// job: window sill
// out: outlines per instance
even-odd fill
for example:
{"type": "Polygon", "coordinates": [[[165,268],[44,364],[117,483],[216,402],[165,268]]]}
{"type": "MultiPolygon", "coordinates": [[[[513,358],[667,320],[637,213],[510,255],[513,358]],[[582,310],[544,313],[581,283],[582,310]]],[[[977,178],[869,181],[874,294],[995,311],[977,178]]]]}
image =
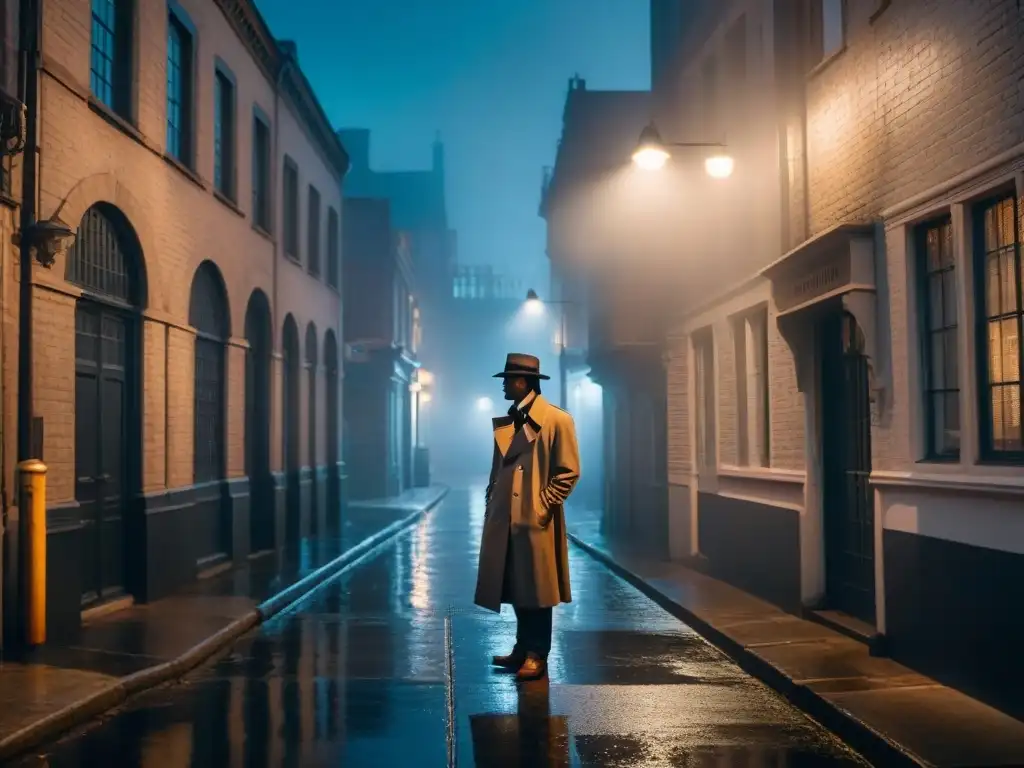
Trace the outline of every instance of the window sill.
{"type": "Polygon", "coordinates": [[[200,189],[205,190],[207,186],[200,177],[193,171],[176,158],[169,154],[163,153],[162,157],[168,164],[174,168],[200,189]]]}
{"type": "Polygon", "coordinates": [[[319,271],[307,270],[309,276],[317,281],[321,281],[321,275],[319,271]]]}
{"type": "Polygon", "coordinates": [[[340,290],[339,286],[330,282],[325,282],[326,286],[333,292],[340,296],[340,290]]]}
{"type": "Polygon", "coordinates": [[[285,251],[284,256],[285,260],[298,267],[301,268],[303,267],[301,260],[296,256],[285,251]]]}
{"type": "Polygon", "coordinates": [[[936,466],[936,472],[912,472],[908,473],[881,471],[872,471],[869,482],[873,487],[884,488],[901,488],[922,490],[945,491],[957,493],[973,493],[990,496],[997,495],[1024,496],[1024,477],[989,474],[940,471],[942,467],[936,466]]]}
{"type": "Polygon", "coordinates": [[[213,190],[213,195],[218,201],[229,209],[238,216],[245,219],[245,214],[232,199],[220,191],[216,189],[213,190]]]}
{"type": "Polygon", "coordinates": [[[805,472],[796,470],[781,469],[768,467],[729,465],[723,465],[718,468],[718,477],[724,477],[801,484],[805,482],[805,472]]]}
{"type": "Polygon", "coordinates": [[[20,203],[8,193],[0,192],[0,206],[10,209],[15,209],[19,207],[20,203]]]}
{"type": "Polygon", "coordinates": [[[88,104],[90,109],[113,127],[117,129],[140,144],[148,147],[149,145],[142,133],[128,120],[120,115],[90,94],[88,98],[88,104]]]}
{"type": "Polygon", "coordinates": [[[255,232],[269,241],[269,242],[274,243],[276,242],[273,236],[269,231],[259,224],[253,221],[252,228],[255,232]]]}
{"type": "Polygon", "coordinates": [[[807,73],[806,78],[809,81],[814,79],[831,66],[835,61],[843,56],[847,49],[845,42],[839,49],[825,57],[807,73]]]}

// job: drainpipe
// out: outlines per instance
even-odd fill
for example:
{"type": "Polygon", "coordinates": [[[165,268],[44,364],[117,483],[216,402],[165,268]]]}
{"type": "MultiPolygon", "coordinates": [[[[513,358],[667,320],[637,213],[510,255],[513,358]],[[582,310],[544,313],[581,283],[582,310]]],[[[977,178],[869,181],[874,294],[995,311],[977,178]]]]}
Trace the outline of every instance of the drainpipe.
{"type": "MultiPolygon", "coordinates": [[[[22,235],[32,230],[36,223],[37,204],[38,140],[40,45],[42,21],[42,9],[40,0],[19,0],[19,93],[26,109],[26,139],[23,156],[19,230],[22,235]]],[[[32,446],[33,391],[32,320],[32,260],[28,241],[20,243],[19,264],[19,302],[17,404],[17,462],[31,458],[32,446]]],[[[21,574],[25,551],[27,515],[20,509],[15,545],[6,547],[4,578],[10,586],[5,590],[9,600],[15,598],[6,605],[5,638],[13,645],[21,645],[25,617],[25,585],[21,574]]],[[[12,544],[9,527],[5,526],[5,544],[12,544]]]]}

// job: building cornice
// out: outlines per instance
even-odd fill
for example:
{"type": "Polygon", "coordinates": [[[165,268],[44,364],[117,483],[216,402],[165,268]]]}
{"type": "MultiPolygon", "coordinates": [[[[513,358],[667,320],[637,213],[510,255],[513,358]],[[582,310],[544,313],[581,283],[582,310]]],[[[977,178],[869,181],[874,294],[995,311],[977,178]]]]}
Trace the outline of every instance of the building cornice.
{"type": "Polygon", "coordinates": [[[340,181],[347,172],[349,167],[349,158],[306,77],[298,65],[288,66],[293,62],[276,41],[262,16],[251,0],[216,0],[217,4],[257,64],[272,84],[281,88],[290,101],[298,117],[309,131],[324,153],[340,181]]]}

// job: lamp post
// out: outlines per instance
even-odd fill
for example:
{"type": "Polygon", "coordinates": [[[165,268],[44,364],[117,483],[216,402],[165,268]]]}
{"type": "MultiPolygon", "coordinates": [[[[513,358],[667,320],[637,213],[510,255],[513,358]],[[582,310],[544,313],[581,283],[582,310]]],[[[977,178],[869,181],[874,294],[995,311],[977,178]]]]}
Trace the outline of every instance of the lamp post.
{"type": "Polygon", "coordinates": [[[725,153],[726,145],[721,143],[677,142],[664,142],[655,124],[651,122],[642,131],[632,157],[634,164],[643,170],[652,171],[661,170],[670,158],[669,147],[686,148],[699,148],[719,150],[705,158],[705,170],[710,177],[721,179],[728,178],[733,172],[735,163],[732,157],[725,153]]]}
{"type": "Polygon", "coordinates": [[[525,305],[528,310],[535,307],[541,312],[546,305],[559,306],[560,326],[559,336],[560,342],[559,358],[560,404],[563,409],[568,409],[567,394],[567,382],[566,377],[567,369],[566,350],[567,346],[566,339],[566,332],[567,328],[565,306],[575,306],[576,302],[562,300],[556,301],[542,301],[535,290],[531,289],[527,293],[525,305]]]}

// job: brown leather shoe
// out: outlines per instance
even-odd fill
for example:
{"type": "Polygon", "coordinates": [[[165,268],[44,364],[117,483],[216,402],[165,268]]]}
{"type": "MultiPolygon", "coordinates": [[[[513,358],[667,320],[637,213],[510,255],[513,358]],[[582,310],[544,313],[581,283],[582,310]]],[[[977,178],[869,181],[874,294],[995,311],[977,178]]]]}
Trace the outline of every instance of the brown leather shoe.
{"type": "Polygon", "coordinates": [[[512,670],[517,669],[521,666],[525,659],[526,655],[514,650],[511,653],[503,656],[492,656],[492,666],[500,667],[512,670]]]}
{"type": "Polygon", "coordinates": [[[529,653],[517,673],[516,678],[518,682],[532,681],[542,679],[547,674],[546,662],[529,653]]]}

